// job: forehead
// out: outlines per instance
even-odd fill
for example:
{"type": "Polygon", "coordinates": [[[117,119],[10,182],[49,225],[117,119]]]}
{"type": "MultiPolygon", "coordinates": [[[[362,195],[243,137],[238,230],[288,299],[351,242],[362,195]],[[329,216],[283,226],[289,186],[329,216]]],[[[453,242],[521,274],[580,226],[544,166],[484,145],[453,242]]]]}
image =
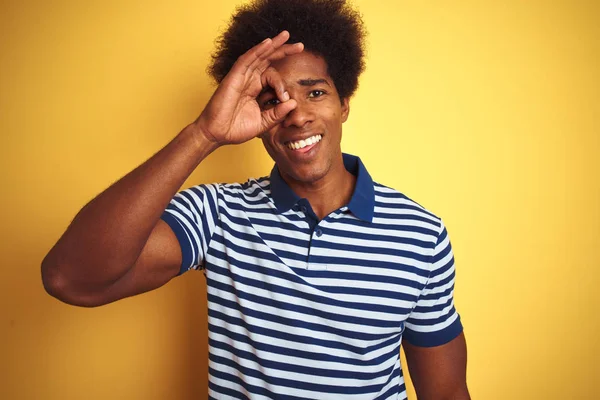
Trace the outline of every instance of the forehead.
{"type": "Polygon", "coordinates": [[[272,65],[279,73],[283,79],[289,83],[294,82],[300,79],[325,79],[330,82],[332,81],[328,73],[327,64],[323,58],[307,51],[303,51],[303,52],[289,56],[277,61],[273,62],[272,65]]]}

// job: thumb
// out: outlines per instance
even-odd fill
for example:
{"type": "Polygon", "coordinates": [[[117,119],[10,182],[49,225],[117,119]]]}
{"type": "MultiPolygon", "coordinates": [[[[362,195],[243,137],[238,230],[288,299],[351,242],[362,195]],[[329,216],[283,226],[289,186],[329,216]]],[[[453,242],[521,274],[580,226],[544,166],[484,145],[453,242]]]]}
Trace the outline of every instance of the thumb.
{"type": "Polygon", "coordinates": [[[262,118],[263,132],[270,129],[285,119],[286,116],[297,107],[296,101],[292,99],[278,104],[274,107],[267,110],[263,111],[261,116],[262,118]]]}

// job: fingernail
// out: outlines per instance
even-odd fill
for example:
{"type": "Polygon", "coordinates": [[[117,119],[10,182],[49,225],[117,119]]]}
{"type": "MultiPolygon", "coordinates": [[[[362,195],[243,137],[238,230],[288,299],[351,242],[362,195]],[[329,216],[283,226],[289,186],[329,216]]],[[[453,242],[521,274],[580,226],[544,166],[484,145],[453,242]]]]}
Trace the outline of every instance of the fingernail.
{"type": "Polygon", "coordinates": [[[289,93],[286,91],[284,92],[282,97],[283,101],[288,101],[290,98],[289,93]]]}

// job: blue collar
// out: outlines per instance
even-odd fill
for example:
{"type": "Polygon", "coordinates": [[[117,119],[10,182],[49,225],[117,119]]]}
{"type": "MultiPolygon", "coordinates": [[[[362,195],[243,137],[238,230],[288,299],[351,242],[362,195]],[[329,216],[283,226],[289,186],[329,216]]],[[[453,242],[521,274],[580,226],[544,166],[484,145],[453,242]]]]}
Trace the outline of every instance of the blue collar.
{"type": "MultiPolygon", "coordinates": [[[[343,154],[344,168],[357,177],[356,183],[352,197],[347,207],[356,217],[368,222],[372,222],[374,211],[374,188],[372,179],[362,162],[358,157],[347,154],[343,154]]],[[[270,180],[272,197],[279,212],[283,213],[289,210],[301,199],[288,185],[282,178],[276,165],[271,170],[270,180]]]]}

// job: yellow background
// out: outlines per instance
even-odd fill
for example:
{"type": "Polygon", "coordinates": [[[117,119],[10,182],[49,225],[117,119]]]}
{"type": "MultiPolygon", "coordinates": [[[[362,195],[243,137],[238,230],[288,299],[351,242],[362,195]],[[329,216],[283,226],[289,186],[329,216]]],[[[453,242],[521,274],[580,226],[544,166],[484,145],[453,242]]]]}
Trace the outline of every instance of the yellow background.
{"type": "MultiPolygon", "coordinates": [[[[463,320],[469,348],[468,384],[474,399],[598,399],[598,395],[600,238],[600,1],[377,1],[357,0],[369,30],[368,65],[344,129],[344,151],[359,154],[376,180],[398,189],[444,218],[453,242],[457,263],[456,303],[463,320]]],[[[202,273],[191,273],[154,292],[95,309],[70,308],[43,292],[39,263],[79,209],[96,194],[161,148],[201,111],[213,89],[205,71],[214,39],[227,21],[236,1],[106,1],[28,0],[0,2],[0,181],[1,195],[0,364],[0,399],[200,399],[206,397],[207,351],[205,284],[202,273]]],[[[241,146],[225,148],[212,155],[187,181],[186,186],[204,182],[236,181],[267,174],[272,164],[258,140],[241,146]]]]}

